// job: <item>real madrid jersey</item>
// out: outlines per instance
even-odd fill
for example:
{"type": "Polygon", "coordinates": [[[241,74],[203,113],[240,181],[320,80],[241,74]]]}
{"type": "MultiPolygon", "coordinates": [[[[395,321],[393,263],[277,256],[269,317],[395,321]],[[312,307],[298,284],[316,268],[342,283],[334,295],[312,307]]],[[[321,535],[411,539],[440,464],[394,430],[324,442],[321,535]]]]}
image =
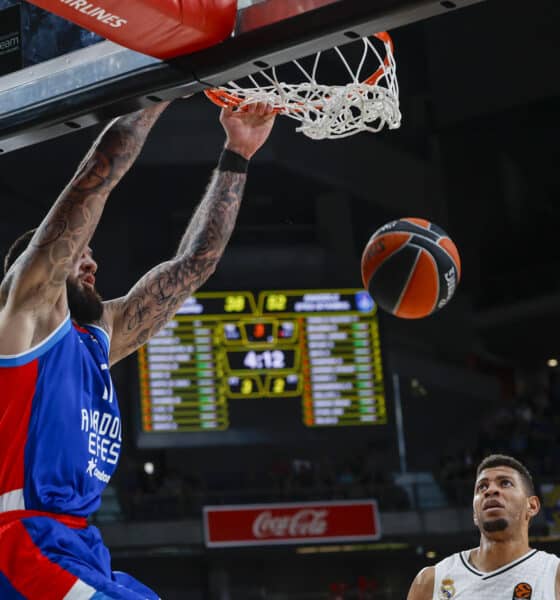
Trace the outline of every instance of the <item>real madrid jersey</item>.
{"type": "Polygon", "coordinates": [[[453,555],[436,564],[433,600],[514,600],[518,599],[543,600],[555,600],[555,578],[560,560],[557,556],[538,550],[531,550],[525,555],[494,571],[485,573],[478,570],[469,563],[469,556],[471,551],[467,550],[453,555]]]}
{"type": "Polygon", "coordinates": [[[99,508],[101,493],[115,470],[121,447],[121,423],[118,406],[109,372],[109,338],[105,331],[95,326],[77,327],[68,316],[47,339],[27,352],[12,356],[0,355],[0,511],[31,510],[80,516],[87,516],[99,508]]]}

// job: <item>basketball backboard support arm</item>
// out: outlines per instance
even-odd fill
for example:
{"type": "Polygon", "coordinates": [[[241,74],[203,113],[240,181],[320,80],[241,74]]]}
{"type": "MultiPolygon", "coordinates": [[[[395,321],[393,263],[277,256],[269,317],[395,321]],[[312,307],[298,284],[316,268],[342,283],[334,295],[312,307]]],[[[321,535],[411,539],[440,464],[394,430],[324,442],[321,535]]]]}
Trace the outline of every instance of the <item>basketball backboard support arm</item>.
{"type": "Polygon", "coordinates": [[[5,153],[131,112],[161,100],[181,97],[240,78],[266,67],[276,65],[380,31],[394,29],[404,25],[477,4],[483,0],[239,0],[237,24],[233,35],[223,43],[200,52],[164,62],[126,49],[107,41],[5,76],[0,79],[0,153],[5,153]]]}

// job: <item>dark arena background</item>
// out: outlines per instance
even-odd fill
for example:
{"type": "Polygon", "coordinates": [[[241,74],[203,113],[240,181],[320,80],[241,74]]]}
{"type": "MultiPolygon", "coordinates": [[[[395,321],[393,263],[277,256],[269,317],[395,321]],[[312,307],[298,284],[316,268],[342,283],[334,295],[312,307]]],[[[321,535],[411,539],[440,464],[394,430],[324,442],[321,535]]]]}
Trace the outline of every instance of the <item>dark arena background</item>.
{"type": "MultiPolygon", "coordinates": [[[[138,161],[112,195],[91,246],[99,266],[96,284],[104,298],[120,297],[149,268],[171,256],[217,162],[224,139],[216,108],[201,92],[207,78],[217,84],[248,73],[251,61],[284,61],[340,42],[337,19],[364,35],[388,28],[394,41],[403,120],[400,129],[318,142],[296,133],[291,119],[278,118],[270,139],[251,163],[245,198],[234,234],[214,275],[164,331],[112,370],[123,416],[123,448],[119,468],[106,489],[100,511],[91,517],[112,552],[113,567],[137,576],[168,600],[403,599],[417,570],[463,548],[477,546],[478,537],[472,521],[473,474],[478,461],[489,453],[503,452],[521,459],[534,474],[544,507],[531,528],[533,547],[560,552],[560,370],[560,185],[558,176],[560,121],[559,37],[560,5],[552,0],[406,3],[386,0],[374,9],[350,0],[317,2],[317,8],[247,32],[210,49],[165,63],[132,58],[119,78],[83,83],[73,67],[102,63],[107,41],[29,3],[0,0],[0,248],[3,256],[16,236],[40,222],[105,122],[161,98],[177,98],[155,126],[138,161]],[[456,243],[462,259],[462,281],[446,308],[423,320],[401,320],[376,310],[362,290],[360,259],[365,243],[378,227],[400,217],[422,217],[440,225],[456,243]],[[320,512],[300,516],[313,505],[357,513],[356,533],[322,538],[320,512]],[[274,544],[280,525],[261,516],[269,504],[293,507],[291,526],[301,537],[274,544]],[[236,530],[241,509],[256,514],[250,535],[236,530]],[[31,102],[28,82],[46,82],[31,102]],[[364,524],[358,515],[373,508],[373,520],[364,524]],[[188,75],[188,62],[205,77],[188,75]],[[343,392],[351,387],[356,393],[346,403],[343,392]]],[[[239,0],[238,29],[244,13],[268,3],[239,0]]]]}

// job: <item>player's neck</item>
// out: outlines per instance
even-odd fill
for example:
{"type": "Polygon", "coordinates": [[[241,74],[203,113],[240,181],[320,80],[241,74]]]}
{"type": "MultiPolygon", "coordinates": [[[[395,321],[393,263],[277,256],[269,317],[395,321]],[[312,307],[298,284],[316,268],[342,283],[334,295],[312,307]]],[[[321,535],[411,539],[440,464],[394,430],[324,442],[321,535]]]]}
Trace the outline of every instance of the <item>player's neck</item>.
{"type": "Polygon", "coordinates": [[[481,535],[480,547],[472,551],[470,555],[470,561],[477,570],[484,572],[492,572],[522,557],[530,551],[528,540],[524,535],[517,538],[512,538],[505,540],[493,540],[481,535]]]}

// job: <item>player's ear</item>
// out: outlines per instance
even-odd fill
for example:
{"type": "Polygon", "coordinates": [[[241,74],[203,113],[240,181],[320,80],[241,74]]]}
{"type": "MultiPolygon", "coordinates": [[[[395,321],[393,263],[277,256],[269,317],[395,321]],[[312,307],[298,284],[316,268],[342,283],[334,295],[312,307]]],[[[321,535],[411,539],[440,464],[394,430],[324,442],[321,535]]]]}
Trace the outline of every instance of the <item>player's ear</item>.
{"type": "Polygon", "coordinates": [[[476,527],[478,527],[479,523],[478,524],[478,519],[476,513],[473,508],[473,521],[476,527]]]}
{"type": "Polygon", "coordinates": [[[540,511],[541,505],[539,497],[535,495],[527,497],[528,516],[531,518],[535,517],[540,511]]]}

